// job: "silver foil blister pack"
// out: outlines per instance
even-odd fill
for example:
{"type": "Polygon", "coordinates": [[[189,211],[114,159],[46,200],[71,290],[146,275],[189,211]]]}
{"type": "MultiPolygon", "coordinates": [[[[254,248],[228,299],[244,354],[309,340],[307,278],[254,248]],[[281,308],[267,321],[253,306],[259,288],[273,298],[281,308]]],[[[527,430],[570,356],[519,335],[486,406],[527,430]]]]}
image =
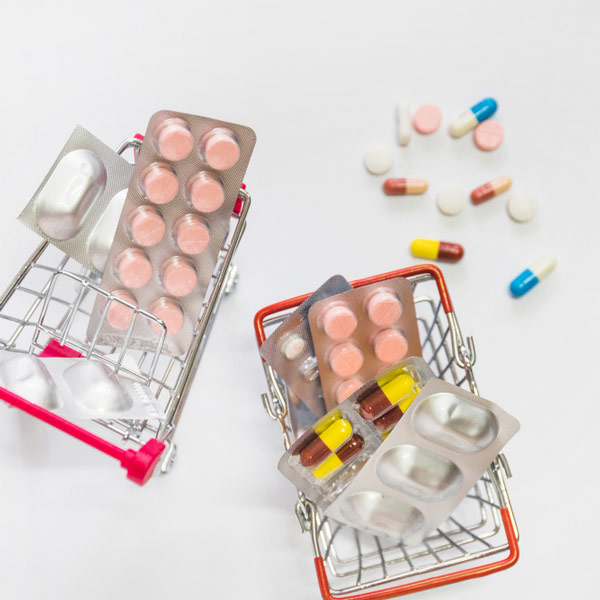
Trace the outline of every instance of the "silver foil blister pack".
{"type": "Polygon", "coordinates": [[[69,138],[52,167],[19,217],[20,221],[35,232],[89,269],[99,274],[103,272],[127,192],[134,167],[81,126],[77,126],[69,138]]]}
{"type": "MultiPolygon", "coordinates": [[[[163,339],[162,351],[177,356],[182,354],[190,345],[204,299],[229,230],[232,212],[257,138],[249,127],[210,118],[169,111],[159,111],[151,117],[142,146],[138,154],[132,179],[102,280],[103,289],[153,314],[164,322],[166,328],[142,318],[134,323],[130,346],[153,351],[163,339]]],[[[124,310],[107,316],[97,341],[102,344],[118,345],[123,343],[131,320],[131,311],[124,310]]],[[[98,298],[88,332],[90,338],[96,334],[104,307],[104,299],[98,298]]]]}
{"type": "Polygon", "coordinates": [[[288,317],[281,324],[265,341],[260,348],[260,353],[263,359],[269,364],[292,391],[308,408],[315,417],[320,417],[326,413],[319,373],[309,326],[308,317],[309,310],[316,302],[352,289],[352,287],[345,278],[340,275],[335,275],[330,278],[311,295],[288,317]]]}
{"type": "Polygon", "coordinates": [[[324,511],[329,518],[375,535],[385,537],[410,545],[419,543],[447,519],[466,496],[504,446],[520,430],[518,421],[495,404],[439,379],[431,379],[413,402],[405,415],[356,476],[324,511]]]}

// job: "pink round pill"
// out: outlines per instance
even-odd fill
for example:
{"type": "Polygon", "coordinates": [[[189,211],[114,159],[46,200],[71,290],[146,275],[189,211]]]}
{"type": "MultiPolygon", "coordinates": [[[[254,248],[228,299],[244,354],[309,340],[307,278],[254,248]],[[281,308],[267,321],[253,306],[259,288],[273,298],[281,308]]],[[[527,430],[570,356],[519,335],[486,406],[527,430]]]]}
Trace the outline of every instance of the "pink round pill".
{"type": "Polygon", "coordinates": [[[129,229],[132,240],[139,245],[146,247],[154,246],[164,237],[166,230],[166,225],[160,213],[152,207],[148,206],[141,206],[131,213],[129,223],[129,229]]]}
{"type": "Polygon", "coordinates": [[[164,286],[168,293],[174,296],[179,297],[188,295],[196,287],[197,281],[197,274],[193,265],[190,261],[180,257],[173,257],[164,263],[161,269],[161,278],[164,286]]]}
{"type": "Polygon", "coordinates": [[[236,164],[239,159],[240,153],[240,148],[233,132],[226,128],[215,128],[206,134],[203,138],[201,143],[203,156],[208,165],[217,170],[224,170],[229,168],[236,164]]]}
{"type": "Polygon", "coordinates": [[[329,361],[332,371],[340,377],[350,377],[359,371],[363,365],[364,359],[363,352],[354,344],[349,342],[345,342],[335,346],[331,351],[329,357],[329,361]]]}
{"type": "Polygon", "coordinates": [[[442,119],[442,115],[441,110],[437,106],[430,104],[424,104],[417,109],[413,117],[413,125],[416,131],[422,134],[430,134],[436,131],[440,126],[442,119]]]}
{"type": "Polygon", "coordinates": [[[501,124],[496,121],[488,119],[480,123],[474,130],[474,141],[478,148],[485,151],[490,151],[499,147],[503,140],[504,134],[504,130],[501,124]]]}
{"type": "Polygon", "coordinates": [[[387,363],[392,363],[401,360],[406,354],[408,350],[408,342],[401,332],[395,329],[385,329],[377,334],[373,343],[375,354],[380,361],[387,363]]]}
{"type": "Polygon", "coordinates": [[[394,293],[383,290],[375,293],[368,301],[367,306],[367,314],[370,321],[376,325],[382,327],[389,326],[398,320],[402,314],[403,308],[401,303],[394,293]]]}
{"type": "Polygon", "coordinates": [[[153,271],[152,266],[147,256],[142,250],[135,248],[128,248],[117,257],[116,266],[116,274],[122,284],[129,288],[134,289],[144,286],[149,282],[153,271]]]}
{"type": "Polygon", "coordinates": [[[359,389],[361,388],[364,382],[360,378],[356,377],[352,377],[341,382],[337,387],[335,392],[336,396],[337,403],[340,404],[346,399],[359,389]]]}
{"type": "Polygon", "coordinates": [[[175,241],[180,250],[187,254],[198,254],[204,251],[208,246],[210,242],[210,231],[208,226],[202,218],[196,215],[188,214],[182,217],[176,224],[174,230],[175,241]]]}
{"type": "Polygon", "coordinates": [[[212,212],[221,207],[225,199],[225,194],[223,186],[219,179],[210,173],[206,172],[199,172],[196,176],[192,177],[188,185],[188,196],[191,203],[196,210],[206,213],[212,212]]]}
{"type": "MultiPolygon", "coordinates": [[[[120,330],[124,330],[128,328],[131,322],[134,313],[132,309],[113,300],[110,304],[106,317],[109,324],[115,329],[120,330]]],[[[133,305],[137,305],[137,302],[134,296],[125,290],[117,290],[111,293],[117,297],[133,305]]]]}
{"type": "Polygon", "coordinates": [[[182,119],[175,118],[166,120],[157,128],[156,135],[156,141],[158,150],[162,156],[171,161],[176,161],[181,160],[189,155],[193,148],[194,144],[193,136],[186,122],[182,119]]]}
{"type": "MultiPolygon", "coordinates": [[[[181,306],[175,301],[171,299],[162,297],[150,306],[150,312],[163,321],[167,327],[166,336],[169,337],[175,335],[182,329],[184,322],[184,315],[181,306]]],[[[158,334],[162,333],[162,329],[158,324],[153,322],[152,325],[153,330],[158,334]]]]}
{"type": "Polygon", "coordinates": [[[328,307],[325,311],[322,317],[322,323],[323,329],[329,338],[337,341],[342,340],[350,336],[354,331],[358,325],[358,321],[356,315],[349,307],[340,304],[328,307]]]}
{"type": "Polygon", "coordinates": [[[179,184],[176,174],[166,166],[155,164],[145,171],[141,181],[143,191],[148,200],[156,204],[165,204],[170,202],[176,197],[179,190],[179,184]]]}

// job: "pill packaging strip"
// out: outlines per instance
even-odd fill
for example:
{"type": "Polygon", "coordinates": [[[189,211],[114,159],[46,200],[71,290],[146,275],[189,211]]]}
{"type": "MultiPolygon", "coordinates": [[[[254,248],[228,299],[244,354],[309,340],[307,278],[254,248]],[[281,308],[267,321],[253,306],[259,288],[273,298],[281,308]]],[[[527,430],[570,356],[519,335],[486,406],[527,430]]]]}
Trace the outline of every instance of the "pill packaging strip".
{"type": "Polygon", "coordinates": [[[413,357],[401,361],[370,381],[319,420],[292,444],[280,459],[278,467],[282,474],[308,497],[324,509],[346,488],[374,453],[388,433],[401,419],[403,413],[400,407],[407,409],[423,387],[435,374],[421,357],[413,357]],[[376,415],[376,419],[366,417],[362,408],[365,402],[382,393],[380,388],[400,378],[404,380],[398,394],[393,397],[386,409],[376,415]],[[332,426],[336,431],[337,442],[330,447],[320,444],[317,438],[324,433],[327,438],[332,438],[326,432],[332,426]],[[315,446],[315,439],[320,451],[318,455],[311,451],[315,446]]]}
{"type": "MultiPolygon", "coordinates": [[[[164,110],[152,115],[136,161],[135,168],[101,284],[104,289],[161,318],[167,326],[166,337],[162,351],[175,356],[181,355],[190,345],[199,314],[224,241],[228,233],[231,216],[256,140],[255,132],[248,127],[206,117],[164,110]],[[239,152],[237,156],[215,156],[207,152],[217,152],[222,141],[227,149],[239,152]]],[[[160,342],[161,330],[145,321],[135,323],[130,347],[153,351],[160,342]]],[[[123,343],[131,316],[120,315],[104,324],[98,342],[118,346],[123,343]]],[[[96,333],[103,307],[99,296],[88,331],[88,339],[96,333]]]]}
{"type": "MultiPolygon", "coordinates": [[[[41,358],[33,355],[0,350],[0,386],[30,402],[66,418],[81,419],[115,418],[124,419],[152,419],[161,420],[164,416],[149,388],[136,381],[114,374],[111,369],[101,362],[80,358],[54,357],[41,358]]],[[[137,371],[135,360],[125,357],[124,364],[133,371],[137,371]]]]}
{"type": "Polygon", "coordinates": [[[351,386],[353,390],[387,368],[407,356],[421,356],[422,352],[411,284],[404,278],[395,278],[382,283],[377,283],[349,290],[332,298],[321,300],[311,307],[308,314],[310,329],[318,365],[326,408],[330,411],[348,394],[342,393],[345,386],[351,386]],[[327,318],[340,309],[346,318],[335,331],[329,331],[327,318]],[[363,357],[362,365],[357,368],[358,363],[352,365],[347,358],[348,351],[358,359],[363,357]],[[341,368],[349,370],[345,373],[335,371],[335,360],[339,361],[341,368]],[[386,353],[390,356],[388,360],[381,360],[386,353]],[[381,354],[378,358],[377,349],[381,354]],[[356,369],[353,373],[347,372],[356,369]]]}
{"type": "Polygon", "coordinates": [[[383,536],[408,545],[418,544],[449,517],[483,474],[504,446],[517,432],[520,426],[516,419],[491,402],[439,379],[432,379],[425,385],[404,416],[360,472],[324,512],[329,518],[377,536],[383,536]]]}
{"type": "Polygon", "coordinates": [[[43,238],[92,271],[101,274],[105,265],[130,182],[134,167],[115,152],[81,126],[77,126],[65,144],[58,157],[31,199],[19,216],[19,220],[43,238]]]}
{"type": "Polygon", "coordinates": [[[316,419],[325,414],[323,395],[308,319],[309,310],[316,302],[352,289],[352,287],[342,275],[334,275],[323,284],[288,317],[279,326],[265,341],[260,348],[260,353],[264,360],[274,369],[277,374],[311,411],[316,419]]]}

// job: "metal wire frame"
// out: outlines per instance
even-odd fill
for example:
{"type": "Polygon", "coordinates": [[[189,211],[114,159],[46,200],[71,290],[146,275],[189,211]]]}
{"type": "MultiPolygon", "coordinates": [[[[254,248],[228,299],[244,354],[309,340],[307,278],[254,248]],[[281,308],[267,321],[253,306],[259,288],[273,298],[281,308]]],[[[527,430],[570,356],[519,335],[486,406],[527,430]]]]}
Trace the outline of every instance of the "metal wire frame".
{"type": "MultiPolygon", "coordinates": [[[[419,546],[410,548],[343,526],[324,517],[313,503],[300,492],[295,511],[302,529],[311,533],[315,556],[322,557],[327,569],[331,595],[344,595],[392,584],[398,581],[417,578],[427,574],[483,559],[509,550],[508,540],[501,532],[502,519],[501,508],[507,508],[513,525],[518,533],[504,478],[512,476],[505,456],[500,454],[450,519],[433,533],[419,546]]],[[[474,341],[469,337],[465,345],[454,312],[444,314],[441,301],[432,294],[420,295],[422,285],[432,279],[428,274],[411,278],[414,292],[419,291],[415,297],[423,354],[436,376],[479,393],[472,369],[476,359],[474,341]]],[[[282,436],[287,448],[290,442],[289,401],[287,388],[269,365],[263,363],[270,395],[262,394],[263,404],[268,416],[283,425],[282,436]]],[[[266,327],[273,327],[284,319],[288,314],[277,314],[263,322],[266,327]]]]}

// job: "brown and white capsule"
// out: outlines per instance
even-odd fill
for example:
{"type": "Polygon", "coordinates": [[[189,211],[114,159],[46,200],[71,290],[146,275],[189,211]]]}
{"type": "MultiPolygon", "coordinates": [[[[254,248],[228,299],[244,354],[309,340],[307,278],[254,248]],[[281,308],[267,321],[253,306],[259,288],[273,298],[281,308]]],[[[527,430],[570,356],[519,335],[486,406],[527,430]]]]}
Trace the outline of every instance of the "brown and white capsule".
{"type": "Polygon", "coordinates": [[[471,196],[472,204],[477,205],[482,203],[508,190],[512,184],[512,179],[508,176],[500,176],[480,186],[472,191],[471,196]]]}
{"type": "Polygon", "coordinates": [[[414,178],[390,178],[385,181],[383,185],[383,190],[386,195],[415,195],[424,194],[428,188],[428,184],[427,180],[414,178]]]}

